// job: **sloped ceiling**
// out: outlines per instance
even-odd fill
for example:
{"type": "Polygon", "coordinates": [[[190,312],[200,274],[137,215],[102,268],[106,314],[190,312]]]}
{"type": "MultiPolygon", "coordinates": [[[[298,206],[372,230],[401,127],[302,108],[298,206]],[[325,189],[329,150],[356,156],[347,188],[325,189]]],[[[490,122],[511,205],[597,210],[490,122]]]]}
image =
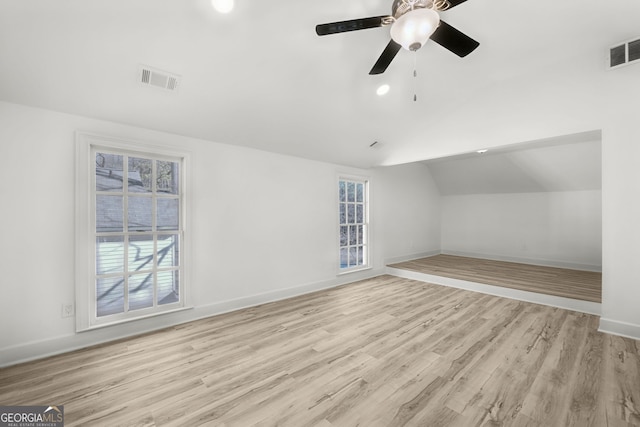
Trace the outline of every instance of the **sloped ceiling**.
{"type": "Polygon", "coordinates": [[[445,196],[452,195],[571,191],[594,190],[602,190],[601,159],[601,139],[598,131],[580,134],[560,137],[550,140],[519,144],[490,150],[485,153],[469,153],[423,162],[428,166],[441,194],[445,196]]]}
{"type": "Polygon", "coordinates": [[[576,110],[575,105],[597,105],[601,94],[593,79],[604,75],[604,54],[610,45],[639,35],[640,1],[620,0],[602,2],[579,0],[545,3],[520,0],[471,0],[441,15],[444,20],[480,42],[480,48],[462,60],[433,42],[414,54],[402,50],[385,74],[371,77],[367,73],[389,40],[388,27],[323,37],[315,35],[315,24],[390,13],[392,0],[325,1],[273,0],[265,1],[237,0],[234,12],[223,16],[212,9],[210,0],[5,0],[0,3],[0,100],[123,123],[226,144],[234,144],[318,160],[364,167],[411,162],[464,152],[487,145],[488,139],[496,146],[597,129],[598,109],[576,110]],[[181,75],[182,81],[177,93],[170,94],[139,85],[136,80],[140,63],[181,75]],[[380,98],[374,92],[381,83],[391,84],[391,92],[380,98]],[[477,122],[500,130],[500,134],[484,135],[477,122]],[[419,76],[413,79],[414,60],[419,76]],[[546,125],[522,126],[524,122],[546,125]],[[378,140],[375,150],[368,146],[378,140]]]}

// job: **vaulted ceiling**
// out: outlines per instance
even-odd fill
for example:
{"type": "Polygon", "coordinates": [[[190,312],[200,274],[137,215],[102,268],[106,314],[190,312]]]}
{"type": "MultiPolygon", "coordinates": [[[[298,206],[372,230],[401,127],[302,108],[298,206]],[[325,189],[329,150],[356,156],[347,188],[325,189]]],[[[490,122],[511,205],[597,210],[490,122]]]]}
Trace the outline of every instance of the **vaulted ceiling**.
{"type": "MultiPolygon", "coordinates": [[[[352,1],[236,0],[236,8],[226,16],[215,11],[208,0],[4,0],[0,3],[0,100],[112,121],[228,144],[234,144],[318,160],[363,167],[423,160],[487,146],[487,140],[475,141],[471,118],[484,113],[477,107],[479,98],[489,107],[487,117],[495,119],[496,112],[510,111],[511,105],[531,101],[531,93],[520,94],[512,88],[528,88],[530,83],[545,84],[556,71],[562,77],[557,85],[571,86],[572,76],[587,64],[591,73],[604,73],[606,48],[637,35],[640,2],[629,0],[567,0],[545,3],[520,0],[471,0],[442,14],[442,19],[482,43],[478,49],[463,60],[431,41],[415,54],[402,50],[384,74],[370,77],[367,73],[389,40],[388,27],[322,37],[315,35],[315,24],[391,13],[391,0],[366,0],[352,1]],[[180,75],[179,90],[170,93],[138,84],[138,69],[143,64],[180,75]],[[385,97],[376,96],[376,88],[386,82],[392,89],[385,97]],[[464,141],[447,138],[453,128],[466,137],[464,141]],[[413,78],[414,60],[419,77],[413,78]],[[498,90],[500,98],[491,97],[498,90]]],[[[493,140],[496,145],[513,144],[561,131],[552,125],[544,132],[528,131],[515,141],[512,134],[493,140]]],[[[504,127],[515,126],[507,117],[495,122],[504,127]]],[[[571,88],[557,96],[574,95],[571,88]]]]}
{"type": "Polygon", "coordinates": [[[601,132],[585,132],[585,133],[570,135],[526,143],[521,143],[490,150],[463,154],[425,161],[442,196],[453,195],[576,191],[596,191],[602,189],[602,169],[601,132]]]}

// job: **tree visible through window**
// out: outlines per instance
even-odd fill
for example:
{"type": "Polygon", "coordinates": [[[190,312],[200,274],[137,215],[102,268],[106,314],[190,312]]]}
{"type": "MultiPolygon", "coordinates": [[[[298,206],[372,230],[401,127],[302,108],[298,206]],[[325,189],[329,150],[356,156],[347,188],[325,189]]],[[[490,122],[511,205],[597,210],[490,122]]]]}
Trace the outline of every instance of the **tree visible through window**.
{"type": "Polygon", "coordinates": [[[94,150],[95,158],[95,192],[95,316],[99,318],[144,310],[151,311],[160,307],[181,302],[181,264],[180,260],[181,226],[180,159],[162,159],[145,156],[94,150]]]}
{"type": "Polygon", "coordinates": [[[345,270],[368,266],[368,219],[367,182],[365,181],[346,179],[339,179],[339,211],[340,233],[339,241],[340,263],[340,269],[345,270]]]}

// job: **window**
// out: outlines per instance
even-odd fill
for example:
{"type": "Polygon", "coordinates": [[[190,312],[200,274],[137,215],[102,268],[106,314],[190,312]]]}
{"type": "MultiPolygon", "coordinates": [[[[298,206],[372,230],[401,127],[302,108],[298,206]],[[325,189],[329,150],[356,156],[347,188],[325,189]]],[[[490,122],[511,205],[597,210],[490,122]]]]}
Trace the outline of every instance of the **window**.
{"type": "Polygon", "coordinates": [[[341,272],[363,269],[369,267],[368,220],[368,182],[364,180],[339,178],[339,260],[341,272]]]}
{"type": "Polygon", "coordinates": [[[91,141],[97,137],[82,135],[79,140],[80,163],[87,161],[88,165],[79,165],[78,184],[83,180],[80,175],[87,174],[85,190],[78,193],[78,205],[88,208],[78,210],[79,219],[87,228],[78,240],[77,254],[84,249],[88,255],[83,263],[79,263],[81,272],[77,276],[78,329],[85,329],[181,309],[185,306],[184,229],[185,202],[184,198],[185,156],[154,151],[148,148],[144,151],[132,150],[130,143],[125,148],[103,140],[91,141]]]}

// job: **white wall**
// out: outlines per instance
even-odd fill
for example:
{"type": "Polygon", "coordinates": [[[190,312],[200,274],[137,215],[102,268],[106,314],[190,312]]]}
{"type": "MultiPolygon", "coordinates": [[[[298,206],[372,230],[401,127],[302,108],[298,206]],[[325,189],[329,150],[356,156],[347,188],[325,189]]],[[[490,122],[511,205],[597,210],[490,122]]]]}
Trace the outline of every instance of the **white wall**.
{"type": "Polygon", "coordinates": [[[425,170],[418,170],[413,166],[399,166],[383,170],[361,170],[221,144],[49,111],[0,102],[0,155],[3,160],[0,177],[2,240],[0,247],[0,266],[2,285],[0,304],[0,366],[146,331],[233,309],[323,288],[382,273],[386,257],[397,257],[438,247],[437,218],[425,219],[417,211],[392,230],[382,224],[397,218],[396,203],[410,204],[414,194],[421,208],[429,208],[430,192],[424,190],[425,170]],[[61,318],[61,304],[74,301],[74,199],[75,145],[74,134],[77,130],[171,147],[179,147],[191,151],[190,226],[193,231],[190,253],[191,300],[195,308],[188,311],[76,334],[74,318],[61,318]],[[359,174],[371,177],[373,270],[362,273],[337,276],[337,177],[339,173],[359,174]],[[390,236],[391,244],[387,246],[384,240],[390,236]]]}
{"type": "Polygon", "coordinates": [[[397,262],[440,253],[440,195],[427,166],[418,162],[401,167],[379,168],[376,172],[378,190],[382,192],[384,196],[378,198],[381,204],[380,210],[383,221],[377,223],[378,227],[382,227],[381,236],[384,242],[383,250],[384,260],[388,263],[397,262]]]}
{"type": "Polygon", "coordinates": [[[442,198],[442,253],[456,254],[537,264],[600,271],[602,263],[602,212],[601,191],[570,191],[564,192],[489,194],[446,196],[442,198]]]}
{"type": "Polygon", "coordinates": [[[640,110],[640,86],[638,80],[640,65],[632,65],[606,74],[604,81],[607,95],[603,104],[608,107],[605,114],[606,122],[603,132],[603,295],[600,329],[614,332],[640,339],[640,165],[640,128],[637,115],[640,110]]]}

